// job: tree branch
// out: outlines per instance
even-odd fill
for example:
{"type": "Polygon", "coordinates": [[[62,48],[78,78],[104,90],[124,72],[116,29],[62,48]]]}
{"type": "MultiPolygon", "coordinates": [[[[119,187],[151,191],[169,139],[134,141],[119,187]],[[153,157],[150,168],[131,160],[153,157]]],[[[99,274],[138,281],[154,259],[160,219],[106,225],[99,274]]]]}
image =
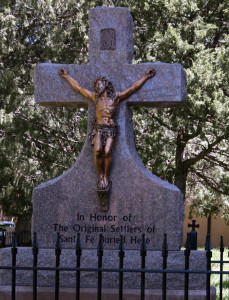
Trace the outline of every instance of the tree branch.
{"type": "Polygon", "coordinates": [[[213,143],[209,144],[207,149],[201,151],[199,154],[192,158],[188,159],[184,161],[183,162],[183,167],[187,169],[189,168],[197,162],[204,158],[209,154],[210,154],[214,147],[222,141],[225,137],[224,135],[217,138],[216,139],[213,143]]]}
{"type": "Polygon", "coordinates": [[[203,172],[199,172],[193,168],[190,168],[190,170],[194,173],[200,178],[201,178],[203,182],[205,182],[206,185],[211,187],[211,189],[223,195],[229,195],[229,192],[226,191],[221,189],[220,186],[220,184],[218,183],[212,178],[203,174],[203,172]]]}

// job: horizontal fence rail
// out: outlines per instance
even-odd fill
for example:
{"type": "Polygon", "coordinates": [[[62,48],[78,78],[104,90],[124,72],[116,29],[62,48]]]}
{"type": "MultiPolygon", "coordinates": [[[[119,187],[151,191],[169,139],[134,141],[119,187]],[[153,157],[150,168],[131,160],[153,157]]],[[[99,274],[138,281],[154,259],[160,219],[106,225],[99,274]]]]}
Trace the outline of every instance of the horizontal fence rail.
{"type": "Polygon", "coordinates": [[[167,242],[167,236],[165,233],[162,248],[162,264],[161,269],[157,269],[147,268],[146,263],[147,250],[146,248],[145,235],[142,233],[142,243],[141,241],[139,260],[142,268],[124,268],[125,253],[122,234],[120,237],[120,243],[117,255],[119,258],[119,266],[116,268],[107,268],[103,267],[103,257],[104,253],[103,238],[100,234],[97,250],[97,267],[81,267],[82,248],[80,238],[80,233],[77,234],[77,238],[75,250],[75,266],[71,267],[64,267],[60,265],[60,260],[62,253],[60,238],[60,234],[58,232],[55,250],[55,266],[51,267],[45,266],[38,266],[39,249],[37,239],[36,233],[33,234],[32,250],[33,258],[33,266],[17,266],[17,261],[18,247],[17,240],[20,236],[14,231],[12,238],[12,246],[11,250],[12,258],[12,264],[9,266],[0,266],[0,270],[11,270],[12,274],[11,299],[16,300],[16,281],[17,271],[24,270],[33,271],[33,300],[37,300],[37,290],[38,284],[37,277],[39,271],[53,271],[55,274],[55,300],[59,300],[60,280],[60,272],[68,271],[69,272],[75,272],[76,276],[75,289],[75,299],[80,300],[81,294],[80,292],[81,288],[81,276],[82,272],[97,272],[97,299],[102,300],[102,281],[104,273],[117,273],[119,277],[118,282],[118,290],[119,300],[123,300],[123,284],[124,282],[123,273],[140,273],[140,299],[145,300],[145,278],[146,274],[162,274],[162,284],[161,288],[162,294],[162,300],[166,300],[167,294],[167,290],[168,274],[184,274],[184,300],[189,300],[189,274],[205,274],[206,278],[206,299],[210,300],[210,279],[212,274],[220,274],[219,299],[222,300],[223,280],[223,275],[229,275],[229,271],[224,271],[223,268],[224,264],[228,264],[229,261],[223,260],[223,255],[225,251],[223,243],[223,237],[221,237],[220,248],[220,260],[211,260],[212,256],[210,237],[210,235],[207,236],[205,245],[206,257],[206,270],[190,270],[190,254],[192,250],[190,250],[190,234],[187,235],[186,249],[184,250],[185,262],[184,269],[168,269],[167,265],[169,253],[167,242]],[[212,271],[211,266],[212,263],[216,263],[220,265],[220,271],[212,271]]]}

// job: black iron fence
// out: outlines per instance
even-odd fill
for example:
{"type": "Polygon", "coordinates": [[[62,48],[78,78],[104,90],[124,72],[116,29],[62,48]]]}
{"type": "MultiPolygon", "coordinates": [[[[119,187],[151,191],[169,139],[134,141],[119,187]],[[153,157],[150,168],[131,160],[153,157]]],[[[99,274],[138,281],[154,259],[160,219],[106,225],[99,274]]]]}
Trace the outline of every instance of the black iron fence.
{"type": "MultiPolygon", "coordinates": [[[[32,246],[32,244],[31,231],[27,231],[23,230],[16,233],[16,235],[17,245],[20,247],[27,247],[32,246]]],[[[14,231],[9,231],[6,229],[1,229],[0,227],[0,248],[8,247],[12,245],[14,236],[14,231]]]]}
{"type": "Polygon", "coordinates": [[[167,269],[168,254],[167,235],[165,234],[161,253],[163,260],[162,269],[151,269],[146,266],[146,260],[147,252],[144,233],[142,237],[140,252],[141,268],[123,268],[125,253],[123,240],[123,236],[120,236],[120,242],[119,249],[117,253],[119,257],[119,267],[115,268],[103,268],[103,261],[104,250],[103,243],[103,236],[100,235],[97,251],[97,255],[98,259],[96,268],[88,267],[81,267],[81,260],[82,250],[80,238],[80,234],[78,233],[75,251],[75,267],[64,267],[60,266],[60,259],[62,250],[60,240],[60,235],[58,232],[55,251],[56,263],[54,267],[38,267],[38,255],[39,251],[36,234],[34,233],[32,246],[33,262],[33,266],[29,267],[25,267],[17,266],[17,236],[16,231],[13,236],[11,252],[12,254],[12,262],[11,266],[0,266],[0,270],[9,270],[12,272],[11,285],[11,298],[12,300],[16,299],[16,281],[17,271],[24,270],[28,270],[33,272],[33,299],[37,300],[38,274],[39,271],[51,271],[55,272],[55,300],[59,300],[60,280],[60,272],[68,271],[76,273],[75,294],[75,299],[79,300],[81,296],[81,276],[82,272],[97,272],[97,299],[102,300],[102,284],[103,274],[106,272],[113,272],[118,273],[119,277],[118,282],[118,299],[122,300],[124,291],[123,286],[124,280],[123,273],[141,273],[140,284],[140,299],[144,300],[146,288],[145,281],[146,274],[153,273],[162,274],[162,284],[161,288],[162,292],[162,300],[166,300],[167,294],[167,274],[183,274],[184,278],[184,300],[189,300],[189,278],[190,274],[205,274],[206,278],[206,299],[210,300],[210,280],[212,274],[220,274],[220,280],[219,299],[222,300],[223,280],[224,276],[229,274],[229,271],[224,271],[224,265],[229,263],[229,259],[228,261],[223,260],[223,255],[225,251],[223,243],[223,239],[221,236],[220,249],[220,260],[216,261],[211,260],[212,256],[210,237],[208,234],[205,247],[206,255],[206,270],[190,270],[189,266],[190,260],[190,235],[187,236],[186,249],[184,250],[185,262],[183,270],[167,269]],[[212,263],[216,263],[220,265],[220,271],[214,271],[210,268],[212,263]]]}

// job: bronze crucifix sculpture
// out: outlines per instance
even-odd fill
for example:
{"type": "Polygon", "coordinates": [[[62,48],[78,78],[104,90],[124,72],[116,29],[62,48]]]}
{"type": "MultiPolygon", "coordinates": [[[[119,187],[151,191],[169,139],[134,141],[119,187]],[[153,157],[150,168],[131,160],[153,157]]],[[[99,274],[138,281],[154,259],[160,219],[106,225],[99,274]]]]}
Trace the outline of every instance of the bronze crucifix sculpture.
{"type": "Polygon", "coordinates": [[[95,91],[93,92],[82,87],[78,82],[68,75],[67,71],[63,69],[59,69],[59,75],[68,81],[71,86],[78,92],[95,103],[96,111],[96,120],[89,138],[94,146],[94,162],[99,176],[98,187],[99,190],[107,189],[109,182],[109,177],[112,164],[112,150],[115,137],[117,133],[117,125],[115,121],[117,106],[119,102],[126,99],[142,87],[144,83],[155,75],[155,69],[149,69],[140,79],[135,82],[128,88],[120,92],[115,93],[112,83],[105,78],[106,77],[97,78],[94,83],[95,91]]]}

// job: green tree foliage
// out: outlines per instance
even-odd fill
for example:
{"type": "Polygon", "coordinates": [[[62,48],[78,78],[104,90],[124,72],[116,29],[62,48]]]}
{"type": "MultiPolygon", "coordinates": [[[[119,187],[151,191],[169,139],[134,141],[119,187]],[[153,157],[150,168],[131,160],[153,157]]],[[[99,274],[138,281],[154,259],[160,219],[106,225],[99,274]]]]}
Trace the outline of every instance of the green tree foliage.
{"type": "MultiPolygon", "coordinates": [[[[141,29],[138,34],[145,36],[145,46],[144,60],[161,61],[175,63],[182,63],[186,70],[187,76],[187,103],[179,108],[146,110],[147,109],[138,110],[135,119],[137,126],[137,143],[139,152],[144,162],[152,172],[178,186],[191,204],[192,211],[197,209],[197,213],[207,216],[222,211],[227,221],[229,204],[228,200],[229,190],[228,161],[229,111],[228,62],[229,56],[228,45],[229,41],[228,28],[229,7],[227,1],[162,1],[144,1],[142,14],[135,13],[136,22],[141,29]],[[159,15],[149,17],[149,12],[155,10],[159,15]],[[142,28],[141,17],[146,20],[142,28]],[[151,28],[149,22],[155,22],[151,28]],[[158,4],[160,9],[154,7],[158,4]],[[140,116],[141,112],[145,117],[140,116]]],[[[136,59],[141,60],[142,49],[138,47],[136,51],[136,59]]]]}
{"type": "Polygon", "coordinates": [[[71,166],[78,156],[86,131],[86,114],[84,110],[50,109],[34,106],[33,71],[36,64],[44,62],[73,63],[85,63],[88,59],[88,9],[98,5],[125,6],[129,8],[134,19],[135,31],[135,62],[160,61],[171,63],[182,63],[187,73],[187,88],[188,94],[186,104],[177,108],[162,109],[136,108],[134,114],[137,150],[148,169],[165,180],[175,184],[181,189],[186,198],[199,213],[206,215],[222,211],[227,218],[229,186],[228,167],[229,104],[228,73],[229,52],[228,47],[229,40],[228,31],[229,8],[227,0],[165,0],[138,1],[134,0],[112,1],[38,0],[5,0],[0,2],[0,72],[1,76],[0,87],[0,164],[1,168],[0,179],[1,191],[0,200],[5,211],[11,215],[31,214],[31,197],[33,187],[46,180],[56,177],[71,166]]]}
{"type": "Polygon", "coordinates": [[[77,157],[82,146],[87,125],[86,110],[46,109],[34,104],[34,68],[36,64],[43,62],[83,63],[87,58],[87,34],[88,30],[87,21],[87,5],[73,1],[63,2],[65,1],[6,1],[0,4],[0,37],[1,41],[0,50],[1,81],[0,86],[0,126],[1,138],[0,159],[1,171],[0,175],[1,189],[1,204],[6,214],[19,216],[31,215],[31,201],[33,188],[43,181],[53,178],[61,174],[73,164],[77,157]]]}

